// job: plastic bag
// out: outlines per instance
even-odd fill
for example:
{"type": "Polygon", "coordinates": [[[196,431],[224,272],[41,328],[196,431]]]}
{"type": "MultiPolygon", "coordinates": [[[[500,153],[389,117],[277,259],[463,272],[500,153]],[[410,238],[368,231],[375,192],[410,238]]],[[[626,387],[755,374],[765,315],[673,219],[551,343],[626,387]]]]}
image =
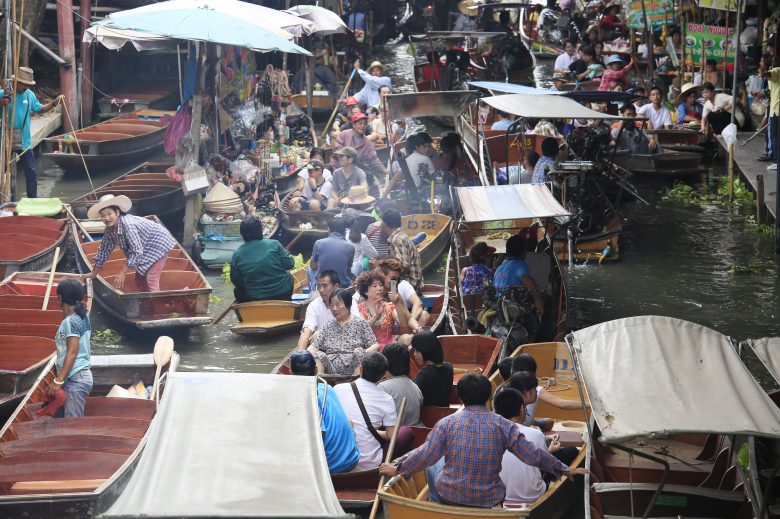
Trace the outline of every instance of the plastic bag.
{"type": "Polygon", "coordinates": [[[174,117],[163,117],[161,121],[170,123],[166,129],[165,134],[164,146],[165,150],[168,155],[174,155],[178,144],[181,139],[190,132],[191,126],[191,115],[187,109],[185,109],[178,112],[174,117]]]}
{"type": "Polygon", "coordinates": [[[728,147],[736,143],[737,139],[737,127],[735,124],[731,123],[723,129],[721,134],[728,147]]]}
{"type": "Polygon", "coordinates": [[[302,253],[300,253],[294,256],[293,255],[294,262],[295,261],[294,265],[293,270],[296,270],[304,266],[305,264],[304,262],[302,253]]]}

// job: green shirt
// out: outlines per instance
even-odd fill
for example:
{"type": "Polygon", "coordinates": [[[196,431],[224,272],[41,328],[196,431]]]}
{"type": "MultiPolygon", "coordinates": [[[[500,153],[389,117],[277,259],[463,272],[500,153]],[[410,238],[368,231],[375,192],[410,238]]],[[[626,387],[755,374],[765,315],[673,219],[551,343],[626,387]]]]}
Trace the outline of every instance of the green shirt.
{"type": "Polygon", "coordinates": [[[253,240],[242,245],[235,251],[232,257],[230,274],[231,282],[237,287],[242,289],[245,297],[250,300],[263,300],[280,293],[292,290],[292,278],[288,272],[294,265],[294,259],[278,241],[273,239],[264,239],[260,240],[253,240]]]}
{"type": "MultiPolygon", "coordinates": [[[[32,90],[28,89],[23,94],[15,93],[12,101],[7,108],[10,111],[15,103],[14,114],[14,122],[13,129],[22,129],[22,140],[21,144],[23,150],[30,148],[32,144],[31,133],[31,114],[40,112],[43,106],[36,97],[32,90]]],[[[0,97],[4,95],[5,90],[0,88],[0,97]]]]}

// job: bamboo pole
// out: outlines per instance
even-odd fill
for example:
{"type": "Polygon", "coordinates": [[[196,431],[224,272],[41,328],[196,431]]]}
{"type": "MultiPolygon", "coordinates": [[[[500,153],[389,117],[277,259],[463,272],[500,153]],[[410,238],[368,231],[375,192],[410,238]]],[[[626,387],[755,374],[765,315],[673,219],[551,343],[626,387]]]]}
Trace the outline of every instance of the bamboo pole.
{"type": "MultiPolygon", "coordinates": [[[[737,68],[739,52],[739,44],[741,16],[740,0],[736,0],[737,17],[736,21],[736,25],[734,33],[735,51],[735,62],[733,74],[732,93],[732,106],[730,124],[734,125],[737,106],[737,68]]],[[[734,143],[729,145],[728,185],[728,193],[729,203],[733,202],[734,188],[734,143]]],[[[724,78],[727,64],[727,58],[724,67],[724,78]]],[[[728,50],[726,50],[726,56],[728,56],[728,50]]],[[[728,24],[726,28],[728,35],[728,24]]]]}
{"type": "MultiPolygon", "coordinates": [[[[392,457],[395,447],[398,431],[401,426],[400,424],[406,408],[407,400],[404,396],[399,407],[396,426],[394,428],[385,459],[385,463],[389,463],[392,461],[392,457]]],[[[374,519],[378,510],[379,500],[378,492],[384,486],[385,476],[383,475],[380,480],[377,490],[377,494],[375,497],[369,517],[369,519],[374,519]]]]}

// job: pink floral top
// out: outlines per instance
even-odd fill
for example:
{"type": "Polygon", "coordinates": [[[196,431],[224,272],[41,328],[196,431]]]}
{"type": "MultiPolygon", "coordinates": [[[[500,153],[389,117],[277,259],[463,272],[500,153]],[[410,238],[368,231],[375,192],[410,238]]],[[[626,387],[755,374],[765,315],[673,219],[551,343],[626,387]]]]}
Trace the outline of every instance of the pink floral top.
{"type": "MultiPolygon", "coordinates": [[[[384,302],[384,312],[380,320],[371,327],[375,335],[381,351],[385,346],[394,342],[393,328],[394,322],[393,313],[395,309],[395,304],[388,302],[384,302]]],[[[358,305],[358,309],[361,316],[370,323],[373,314],[369,312],[369,306],[367,301],[361,301],[358,305]]]]}

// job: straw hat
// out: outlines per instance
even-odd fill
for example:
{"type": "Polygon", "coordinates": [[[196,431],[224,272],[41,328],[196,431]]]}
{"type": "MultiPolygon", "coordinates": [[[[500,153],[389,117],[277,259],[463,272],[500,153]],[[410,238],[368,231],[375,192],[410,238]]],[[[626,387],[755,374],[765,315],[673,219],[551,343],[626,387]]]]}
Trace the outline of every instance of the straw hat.
{"type": "Polygon", "coordinates": [[[373,61],[368,68],[368,72],[370,73],[372,69],[376,68],[374,67],[379,67],[381,71],[381,73],[384,73],[385,69],[384,65],[379,61],[373,61]]]}
{"type": "Polygon", "coordinates": [[[553,82],[554,81],[567,81],[567,78],[566,73],[561,70],[557,70],[559,71],[555,71],[552,77],[553,82]]]}
{"type": "Polygon", "coordinates": [[[341,203],[347,205],[359,205],[371,203],[375,201],[375,197],[369,195],[367,186],[360,185],[350,187],[348,196],[341,199],[341,203]]]}
{"type": "Polygon", "coordinates": [[[28,67],[18,67],[18,76],[12,74],[11,79],[23,84],[31,86],[36,85],[34,78],[34,73],[32,69],[28,67]]]}
{"type": "Polygon", "coordinates": [[[701,88],[689,82],[683,85],[680,93],[677,98],[677,102],[678,104],[683,102],[689,93],[694,92],[696,93],[697,97],[699,97],[701,88]]]}
{"type": "Polygon", "coordinates": [[[90,207],[87,214],[90,219],[99,219],[101,210],[107,207],[116,206],[120,209],[121,212],[128,213],[132,206],[132,201],[125,195],[114,196],[113,194],[106,194],[101,197],[98,202],[90,207]]]}
{"type": "Polygon", "coordinates": [[[478,7],[482,3],[477,0],[463,0],[458,3],[458,7],[459,11],[465,15],[470,16],[476,16],[478,7]]]}

